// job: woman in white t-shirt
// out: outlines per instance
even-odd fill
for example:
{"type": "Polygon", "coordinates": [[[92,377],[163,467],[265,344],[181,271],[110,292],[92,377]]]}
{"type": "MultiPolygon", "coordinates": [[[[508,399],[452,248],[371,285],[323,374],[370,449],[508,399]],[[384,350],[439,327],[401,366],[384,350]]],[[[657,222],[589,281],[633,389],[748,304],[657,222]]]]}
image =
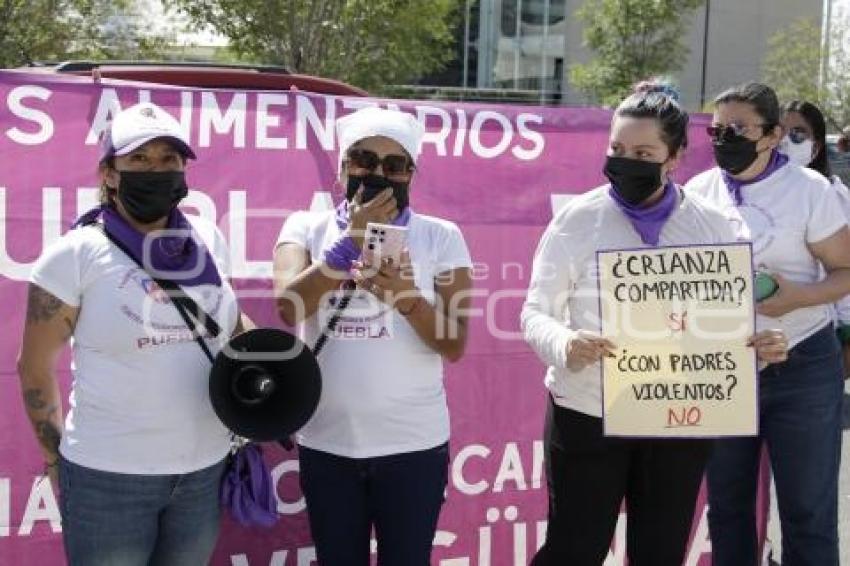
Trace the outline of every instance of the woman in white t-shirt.
{"type": "MultiPolygon", "coordinates": [[[[782,124],[786,133],[778,149],[787,155],[792,163],[809,168],[820,173],[829,180],[840,202],[846,218],[850,221],[850,192],[839,176],[832,174],[828,156],[826,140],[826,122],[819,108],[810,102],[796,100],[783,105],[782,124]]],[[[835,318],[837,325],[837,333],[842,346],[845,380],[850,376],[850,297],[845,297],[835,304],[835,318]]]]}
{"type": "Polygon", "coordinates": [[[850,292],[850,230],[836,192],[820,173],[788,162],[788,158],[776,149],[782,138],[780,107],[774,91],[761,83],[749,83],[727,90],[716,98],[713,125],[708,128],[718,166],[695,177],[684,187],[687,193],[700,195],[722,209],[741,240],[752,241],[756,267],[773,277],[779,289],[757,305],[757,328],[778,326],[785,331],[791,348],[786,362],[769,366],[760,372],[760,437],[718,440],[708,468],[709,520],[714,565],[745,566],[759,564],[755,515],[758,470],[762,445],[766,445],[774,475],[782,532],[782,563],[838,566],[837,501],[840,454],[843,380],[839,347],[832,324],[831,305],[850,292]]]}
{"type": "Polygon", "coordinates": [[[176,206],[188,193],[184,172],[187,160],[196,158],[177,121],[159,106],[144,102],[119,112],[104,133],[99,170],[102,182],[101,205],[83,216],[70,231],[46,249],[31,272],[26,323],[18,365],[26,408],[40,442],[50,479],[60,487],[60,507],[66,555],[71,566],[195,566],[209,562],[219,528],[219,489],[224,459],[229,450],[229,433],[214,414],[208,395],[209,361],[164,290],[148,274],[176,282],[220,327],[219,339],[203,336],[212,354],[241,326],[235,293],[224,278],[228,253],[223,237],[214,225],[183,215],[176,206]],[[65,426],[55,366],[58,356],[70,339],[73,351],[73,380],[65,426]]]}
{"type": "MultiPolygon", "coordinates": [[[[598,277],[596,251],[734,242],[734,233],[719,211],[683,192],[670,178],[687,144],[688,114],[682,110],[669,86],[643,84],[619,105],[614,115],[604,171],[610,182],[571,200],[549,225],[535,253],[532,279],[521,317],[525,338],[548,366],[545,382],[550,394],[545,431],[546,464],[549,493],[549,520],[545,543],[532,562],[536,566],[599,566],[608,554],[623,499],[627,507],[627,554],[630,565],[680,566],[684,560],[695,504],[712,441],[705,439],[627,439],[604,436],[602,419],[601,358],[612,355],[616,345],[600,335],[598,277]]],[[[764,331],[750,340],[765,363],[782,360],[787,352],[782,332],[764,331]]]]}
{"type": "Polygon", "coordinates": [[[407,200],[424,129],[415,118],[405,113],[369,107],[337,120],[341,182],[347,197],[335,210],[317,213],[295,212],[283,225],[275,251],[275,281],[280,316],[288,325],[298,325],[307,345],[315,344],[345,294],[351,297],[349,306],[342,312],[318,358],[323,378],[323,391],[316,413],[298,435],[301,482],[319,562],[325,566],[369,564],[371,529],[377,538],[379,564],[387,566],[427,566],[447,480],[449,423],[443,380],[443,360],[459,360],[466,344],[466,318],[471,282],[471,259],[460,230],[449,221],[412,212],[407,200]],[[360,262],[364,231],[369,222],[406,227],[407,250],[399,266],[387,261],[373,267],[360,262]],[[357,288],[341,283],[352,278],[357,288]]]}

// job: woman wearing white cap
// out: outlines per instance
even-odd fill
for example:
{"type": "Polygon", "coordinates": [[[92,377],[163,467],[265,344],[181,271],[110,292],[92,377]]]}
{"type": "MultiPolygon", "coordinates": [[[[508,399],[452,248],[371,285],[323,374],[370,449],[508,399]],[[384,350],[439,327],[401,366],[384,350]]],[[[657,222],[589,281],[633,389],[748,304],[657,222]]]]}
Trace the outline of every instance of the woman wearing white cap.
{"type": "MultiPolygon", "coordinates": [[[[118,113],[104,135],[99,170],[102,183],[101,205],[80,218],[72,229],[44,252],[31,273],[27,313],[19,366],[25,405],[42,448],[49,477],[61,487],[60,505],[66,554],[71,565],[196,565],[207,563],[217,538],[219,519],[218,490],[230,436],[213,412],[207,394],[210,363],[164,291],[155,284],[150,274],[173,281],[217,322],[224,340],[242,325],[234,292],[219,272],[226,273],[227,252],[224,239],[215,226],[183,215],[176,207],[188,191],[184,174],[186,160],[196,158],[176,120],[157,106],[145,102],[118,113]],[[73,337],[73,384],[65,424],[55,370],[57,356],[73,337]]],[[[205,335],[205,342],[214,353],[220,346],[220,341],[205,335]]]]}
{"type": "Polygon", "coordinates": [[[307,344],[315,343],[344,290],[340,284],[350,277],[358,284],[319,357],[323,378],[322,396],[316,414],[298,434],[301,479],[319,562],[324,566],[369,564],[371,530],[375,530],[380,565],[427,565],[447,479],[449,422],[443,382],[442,359],[457,360],[464,352],[471,262],[462,234],[454,223],[413,212],[408,205],[408,193],[424,129],[410,114],[368,107],[336,121],[340,147],[340,181],[346,189],[346,199],[336,210],[322,213],[298,212],[286,219],[275,250],[275,280],[280,316],[289,325],[299,324],[307,344]],[[398,266],[387,261],[374,267],[359,262],[365,227],[370,221],[407,227],[407,252],[398,266]]]}

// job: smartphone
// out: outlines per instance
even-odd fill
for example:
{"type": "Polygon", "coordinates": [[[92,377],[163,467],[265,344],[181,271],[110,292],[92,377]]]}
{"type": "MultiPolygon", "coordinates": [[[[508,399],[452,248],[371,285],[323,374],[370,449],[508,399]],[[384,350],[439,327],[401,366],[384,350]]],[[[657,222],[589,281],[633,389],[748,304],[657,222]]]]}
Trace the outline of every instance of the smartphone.
{"type": "Polygon", "coordinates": [[[757,271],[755,275],[755,281],[754,285],[755,297],[756,302],[759,302],[773,295],[778,290],[778,286],[774,278],[762,271],[757,271]]]}
{"type": "Polygon", "coordinates": [[[363,252],[364,262],[375,267],[384,259],[391,258],[395,265],[399,265],[401,261],[401,254],[407,243],[407,227],[375,223],[367,223],[363,252]]]}

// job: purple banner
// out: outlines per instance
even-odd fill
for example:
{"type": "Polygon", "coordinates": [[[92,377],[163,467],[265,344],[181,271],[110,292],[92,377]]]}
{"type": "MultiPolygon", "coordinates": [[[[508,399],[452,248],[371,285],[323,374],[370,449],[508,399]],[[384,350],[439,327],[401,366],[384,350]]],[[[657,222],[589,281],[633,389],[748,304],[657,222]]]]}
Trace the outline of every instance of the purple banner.
{"type": "MultiPolygon", "coordinates": [[[[97,136],[115,110],[147,99],[169,110],[184,126],[199,157],[186,174],[192,189],[185,208],[216,222],[230,243],[233,274],[246,311],[259,325],[280,326],[269,298],[272,247],[283,221],[293,210],[328,207],[343,195],[335,181],[337,157],[333,120],[364,105],[397,106],[418,116],[428,129],[411,195],[415,210],[457,221],[467,239],[475,266],[475,302],[467,353],[460,362],[446,366],[446,385],[452,420],[450,480],[435,544],[433,563],[442,566],[526,565],[543,540],[546,526],[546,493],[541,439],[546,395],[543,383],[544,367],[521,338],[518,317],[527,286],[535,246],[554,209],[571,196],[600,185],[611,111],[589,108],[554,108],[342,98],[295,92],[204,90],[56,76],[0,70],[0,289],[4,339],[0,346],[0,564],[62,565],[61,530],[55,495],[41,476],[43,463],[23,407],[15,367],[25,307],[25,282],[32,264],[46,245],[65,232],[76,215],[96,203],[97,136]]],[[[315,561],[294,456],[272,448],[268,455],[278,486],[280,521],[273,530],[244,529],[226,518],[213,564],[240,566],[308,566],[315,561]]],[[[694,116],[689,153],[674,177],[681,183],[710,165],[705,116],[694,116]]],[[[694,541],[686,564],[708,566],[711,553],[703,502],[694,520],[694,541]]],[[[607,566],[624,565],[625,525],[622,515],[607,566]]],[[[68,356],[60,361],[63,391],[68,392],[68,356]]]]}

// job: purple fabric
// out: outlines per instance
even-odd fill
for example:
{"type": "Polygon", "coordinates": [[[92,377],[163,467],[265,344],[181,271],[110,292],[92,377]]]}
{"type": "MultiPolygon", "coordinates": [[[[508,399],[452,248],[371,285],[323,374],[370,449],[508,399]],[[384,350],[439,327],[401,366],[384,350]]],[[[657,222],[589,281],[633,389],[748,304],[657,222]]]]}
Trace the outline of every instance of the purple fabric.
{"type": "Polygon", "coordinates": [[[145,269],[157,277],[171,280],[182,286],[194,286],[207,284],[221,286],[221,278],[208,250],[201,240],[194,232],[188,220],[179,209],[175,208],[169,216],[166,227],[167,233],[161,236],[153,236],[146,249],[146,235],[136,230],[112,207],[102,205],[87,212],[75,221],[72,228],[92,223],[99,218],[103,219],[104,228],[126,247],[141,265],[147,252],[149,264],[144,264],[145,269]]]}
{"type": "Polygon", "coordinates": [[[723,178],[731,195],[735,201],[736,205],[740,206],[743,202],[742,190],[743,186],[758,182],[767,178],[787,163],[789,159],[786,155],[774,149],[770,159],[764,171],[754,178],[746,181],[733,178],[728,172],[721,170],[723,178]]]}
{"type": "Polygon", "coordinates": [[[623,200],[612,185],[609,189],[609,194],[624,214],[630,221],[644,243],[653,246],[657,246],[661,231],[664,225],[671,215],[677,204],[677,191],[675,185],[669,181],[665,186],[662,198],[656,203],[650,206],[632,205],[623,200]]]}
{"type": "Polygon", "coordinates": [[[344,235],[339,237],[335,243],[328,249],[324,253],[324,260],[330,267],[336,270],[348,272],[351,268],[353,262],[359,258],[361,251],[350,236],[344,235]]]}
{"type": "Polygon", "coordinates": [[[261,447],[257,444],[249,443],[238,450],[230,459],[221,484],[220,499],[223,506],[228,508],[233,518],[243,526],[257,526],[270,527],[276,524],[278,517],[275,494],[275,489],[270,472],[264,460],[261,447]]]}

